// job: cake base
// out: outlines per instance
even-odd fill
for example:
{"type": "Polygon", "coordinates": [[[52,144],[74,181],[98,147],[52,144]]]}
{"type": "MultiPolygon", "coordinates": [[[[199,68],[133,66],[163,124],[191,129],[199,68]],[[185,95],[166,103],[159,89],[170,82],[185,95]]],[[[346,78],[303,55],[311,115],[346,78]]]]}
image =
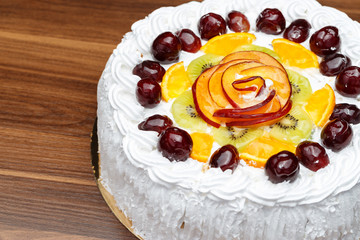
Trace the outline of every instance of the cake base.
{"type": "Polygon", "coordinates": [[[132,227],[132,223],[130,219],[126,217],[126,216],[116,205],[115,199],[114,198],[107,190],[103,185],[100,180],[99,181],[101,175],[99,166],[100,158],[98,151],[98,147],[97,126],[97,119],[96,119],[94,124],[92,133],[91,134],[91,154],[92,166],[96,182],[102,196],[105,201],[113,213],[116,217],[132,234],[138,238],[138,239],[143,240],[140,236],[135,233],[132,227]]]}

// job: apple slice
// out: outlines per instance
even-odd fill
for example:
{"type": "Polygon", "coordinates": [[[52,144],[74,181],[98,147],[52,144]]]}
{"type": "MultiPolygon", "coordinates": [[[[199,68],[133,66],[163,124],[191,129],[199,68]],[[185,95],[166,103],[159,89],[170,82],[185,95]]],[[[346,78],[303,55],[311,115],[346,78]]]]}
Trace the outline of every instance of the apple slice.
{"type": "Polygon", "coordinates": [[[256,78],[251,81],[253,76],[247,76],[244,78],[241,74],[242,71],[246,69],[250,69],[254,67],[263,66],[263,64],[256,62],[242,62],[244,63],[239,63],[231,66],[226,69],[223,73],[221,81],[222,89],[225,96],[228,101],[235,108],[245,108],[257,104],[261,101],[254,98],[258,95],[258,92],[250,93],[246,94],[246,92],[239,92],[234,86],[234,84],[243,84],[251,82],[258,86],[260,91],[260,86],[265,84],[261,78],[256,79],[256,78]]]}
{"type": "Polygon", "coordinates": [[[240,52],[235,52],[228,55],[224,57],[220,63],[221,64],[231,61],[235,59],[241,59],[251,61],[256,61],[262,63],[266,65],[277,67],[281,69],[282,71],[286,72],[286,71],[280,62],[279,62],[274,58],[268,54],[263,52],[257,51],[238,51],[240,52]]]}
{"type": "MultiPolygon", "coordinates": [[[[221,83],[221,79],[224,71],[230,66],[234,65],[238,63],[250,63],[245,60],[237,59],[236,59],[223,64],[219,66],[215,72],[214,72],[210,78],[209,83],[209,88],[210,94],[215,103],[221,108],[225,108],[231,106],[231,104],[228,100],[224,94],[223,89],[221,83]]],[[[260,66],[263,64],[256,64],[258,65],[253,65],[256,66],[260,66]]],[[[241,69],[244,70],[245,68],[241,69]]]]}
{"type": "Polygon", "coordinates": [[[258,66],[260,67],[249,68],[244,70],[240,72],[241,75],[248,76],[260,76],[266,80],[271,80],[273,85],[269,88],[271,89],[275,89],[281,105],[283,107],[287,104],[291,96],[292,92],[291,84],[288,78],[288,77],[287,73],[283,71],[279,68],[271,66],[258,66]]]}
{"type": "Polygon", "coordinates": [[[255,92],[256,90],[256,96],[258,96],[261,90],[264,88],[265,84],[265,80],[260,76],[252,76],[254,77],[250,77],[243,79],[237,80],[232,83],[232,87],[238,91],[245,92],[255,92]]]}
{"type": "Polygon", "coordinates": [[[196,110],[203,120],[209,124],[217,128],[220,127],[220,121],[213,116],[214,111],[219,108],[218,107],[211,97],[209,90],[209,80],[212,75],[221,65],[217,65],[206,70],[202,73],[200,75],[196,80],[192,87],[192,91],[193,95],[194,103],[196,110]]]}
{"type": "Polygon", "coordinates": [[[269,114],[265,113],[263,114],[266,114],[265,117],[259,117],[254,119],[241,121],[241,120],[229,122],[226,123],[226,126],[231,127],[231,126],[244,127],[256,127],[273,124],[279,121],[290,111],[292,106],[292,102],[288,100],[288,103],[282,109],[277,112],[269,114]]]}
{"type": "Polygon", "coordinates": [[[277,110],[273,111],[268,111],[268,109],[264,110],[265,109],[261,109],[261,111],[253,111],[263,107],[268,104],[270,105],[268,107],[272,108],[274,105],[273,103],[269,104],[274,98],[275,98],[276,92],[275,90],[272,90],[266,99],[261,102],[260,103],[246,108],[230,109],[224,109],[216,110],[214,114],[212,115],[215,117],[238,118],[251,118],[262,117],[260,116],[256,116],[256,114],[260,114],[271,113],[281,110],[280,109],[279,107],[274,108],[277,110]]]}

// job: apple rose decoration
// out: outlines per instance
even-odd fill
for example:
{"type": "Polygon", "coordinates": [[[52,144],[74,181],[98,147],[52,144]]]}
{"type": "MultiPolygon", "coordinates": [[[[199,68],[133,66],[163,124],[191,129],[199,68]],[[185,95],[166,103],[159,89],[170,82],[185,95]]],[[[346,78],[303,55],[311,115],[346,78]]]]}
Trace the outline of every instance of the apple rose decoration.
{"type": "Polygon", "coordinates": [[[250,127],[268,125],[272,124],[278,121],[288,113],[292,106],[290,99],[292,92],[291,84],[284,68],[275,58],[263,52],[255,51],[242,51],[230,54],[224,57],[220,63],[208,69],[201,74],[193,85],[192,90],[194,99],[195,107],[200,116],[209,124],[217,128],[224,124],[227,126],[250,127]]]}

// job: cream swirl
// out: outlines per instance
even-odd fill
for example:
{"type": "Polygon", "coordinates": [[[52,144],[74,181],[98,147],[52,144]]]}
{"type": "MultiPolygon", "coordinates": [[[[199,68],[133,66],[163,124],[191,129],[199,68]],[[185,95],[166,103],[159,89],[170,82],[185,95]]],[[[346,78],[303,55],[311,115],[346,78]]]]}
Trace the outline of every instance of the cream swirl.
{"type": "MultiPolygon", "coordinates": [[[[192,3],[172,8],[162,8],[154,12],[147,18],[134,23],[132,27],[132,33],[127,34],[110,60],[111,74],[105,74],[103,78],[109,78],[112,84],[109,88],[108,99],[114,111],[114,119],[121,133],[125,135],[122,142],[124,151],[129,162],[133,165],[144,170],[154,182],[164,185],[170,188],[180,187],[204,194],[216,201],[229,201],[235,204],[236,200],[245,198],[257,203],[269,206],[280,205],[291,206],[318,202],[328,197],[349,189],[359,182],[360,174],[360,162],[356,156],[360,156],[360,126],[353,126],[354,137],[351,145],[339,153],[329,152],[331,164],[315,173],[301,167],[299,178],[292,183],[271,184],[262,170],[246,166],[239,166],[234,173],[222,172],[218,169],[213,169],[203,172],[203,164],[189,158],[185,163],[170,162],[160,154],[157,148],[157,134],[153,132],[144,132],[137,129],[137,124],[151,113],[167,112],[172,103],[163,103],[159,106],[151,110],[147,110],[140,106],[135,99],[135,85],[138,78],[131,74],[131,70],[141,59],[150,58],[149,52],[153,39],[161,32],[170,30],[174,32],[184,27],[190,28],[196,32],[196,21],[203,14],[213,11],[225,17],[227,12],[231,9],[241,10],[250,16],[250,25],[255,26],[255,18],[264,7],[275,7],[270,1],[255,2],[250,0],[242,1],[238,7],[236,1],[207,0],[201,3],[192,3]]],[[[310,21],[314,29],[318,29],[326,25],[347,26],[356,32],[360,32],[360,25],[347,17],[341,12],[329,7],[323,7],[315,1],[309,0],[284,1],[277,1],[278,6],[283,12],[288,22],[301,17],[306,18],[310,21]]],[[[351,57],[354,63],[359,63],[358,53],[360,45],[356,35],[343,33],[346,39],[342,44],[342,51],[351,57]]],[[[326,78],[317,73],[305,71],[310,79],[320,79],[333,85],[333,78],[326,78]]],[[[186,62],[194,55],[188,54],[182,54],[180,60],[186,62]]],[[[344,99],[354,104],[360,105],[356,100],[344,99]]],[[[261,33],[255,33],[260,39],[261,33]]],[[[274,38],[279,36],[270,36],[274,38]]]]}

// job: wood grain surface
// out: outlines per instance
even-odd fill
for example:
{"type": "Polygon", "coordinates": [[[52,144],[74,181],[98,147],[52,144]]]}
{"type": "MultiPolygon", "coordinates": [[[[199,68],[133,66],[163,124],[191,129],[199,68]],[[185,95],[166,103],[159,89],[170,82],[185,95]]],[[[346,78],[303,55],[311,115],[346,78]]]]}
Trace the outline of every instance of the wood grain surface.
{"type": "MultiPolygon", "coordinates": [[[[90,152],[90,135],[96,115],[96,89],[98,80],[108,58],[125,33],[129,31],[132,23],[159,7],[177,5],[187,1],[161,0],[0,0],[0,240],[27,239],[109,239],[133,240],[137,239],[118,222],[104,201],[95,183],[91,167],[90,152]]],[[[355,20],[360,20],[360,0],[321,0],[322,4],[335,7],[345,12],[355,20]]]]}

